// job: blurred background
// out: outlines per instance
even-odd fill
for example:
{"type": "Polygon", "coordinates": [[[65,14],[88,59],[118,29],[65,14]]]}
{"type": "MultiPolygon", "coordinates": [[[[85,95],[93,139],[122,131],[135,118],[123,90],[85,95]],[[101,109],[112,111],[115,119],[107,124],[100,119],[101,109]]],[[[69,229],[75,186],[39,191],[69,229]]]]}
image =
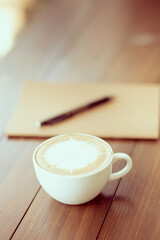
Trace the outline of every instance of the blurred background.
{"type": "MultiPolygon", "coordinates": [[[[1,87],[7,79],[12,80],[7,82],[22,82],[27,79],[33,79],[51,81],[87,81],[92,82],[96,81],[147,82],[151,81],[155,82],[159,81],[160,72],[159,68],[160,56],[160,16],[159,12],[160,6],[160,1],[140,0],[132,1],[128,0],[84,0],[80,1],[76,0],[0,0],[0,81],[1,87]]],[[[21,87],[21,84],[16,85],[21,87]]]]}

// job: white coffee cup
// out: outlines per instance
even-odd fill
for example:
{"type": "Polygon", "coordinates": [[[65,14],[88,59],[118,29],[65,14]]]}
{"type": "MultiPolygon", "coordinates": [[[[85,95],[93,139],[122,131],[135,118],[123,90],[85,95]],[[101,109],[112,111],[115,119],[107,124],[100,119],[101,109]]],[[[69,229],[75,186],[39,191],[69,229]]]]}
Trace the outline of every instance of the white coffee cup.
{"type": "Polygon", "coordinates": [[[49,141],[56,140],[56,138],[67,135],[67,134],[51,138],[45,141],[38,146],[34,152],[33,157],[33,163],[36,175],[41,185],[46,192],[52,197],[58,201],[67,204],[75,205],[84,203],[89,201],[96,197],[102,190],[108,181],[110,181],[121,178],[125,175],[131,170],[132,166],[132,160],[127,154],[123,153],[113,153],[113,151],[109,144],[105,141],[97,137],[91,135],[85,134],[80,134],[78,135],[88,136],[99,141],[104,145],[105,143],[106,148],[110,150],[109,155],[105,164],[105,165],[98,169],[96,169],[88,173],[75,175],[66,175],[56,174],[40,167],[36,160],[36,153],[43,145],[48,144],[49,141]],[[112,165],[116,162],[122,160],[122,159],[126,161],[126,164],[124,168],[118,172],[112,173],[112,165]]]}

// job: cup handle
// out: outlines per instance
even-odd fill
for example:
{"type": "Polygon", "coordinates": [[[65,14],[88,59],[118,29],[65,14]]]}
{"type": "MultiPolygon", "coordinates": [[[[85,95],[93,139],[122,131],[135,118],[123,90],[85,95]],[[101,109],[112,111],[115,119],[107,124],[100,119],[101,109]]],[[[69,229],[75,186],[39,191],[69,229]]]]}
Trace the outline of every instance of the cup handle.
{"type": "Polygon", "coordinates": [[[118,161],[123,159],[124,160],[126,161],[126,164],[124,168],[119,171],[115,173],[111,173],[109,180],[110,181],[118,179],[124,176],[125,175],[131,170],[132,166],[132,160],[129,155],[128,155],[124,153],[114,153],[112,157],[112,164],[113,164],[118,161]]]}

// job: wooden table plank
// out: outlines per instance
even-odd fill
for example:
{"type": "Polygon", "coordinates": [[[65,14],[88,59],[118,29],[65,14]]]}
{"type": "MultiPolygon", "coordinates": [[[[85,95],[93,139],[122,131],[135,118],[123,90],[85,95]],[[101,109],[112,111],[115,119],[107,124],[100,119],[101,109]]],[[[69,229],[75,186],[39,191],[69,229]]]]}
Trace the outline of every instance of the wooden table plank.
{"type": "Polygon", "coordinates": [[[160,193],[159,189],[160,175],[160,161],[159,157],[160,141],[147,141],[145,142],[139,142],[136,146],[132,154],[133,162],[133,168],[129,175],[124,178],[121,182],[115,195],[114,200],[111,207],[98,239],[105,239],[109,240],[111,239],[144,240],[149,239],[160,240],[160,193]]]}
{"type": "Polygon", "coordinates": [[[63,81],[64,78],[69,81],[107,81],[146,82],[151,82],[159,80],[159,64],[160,34],[158,34],[159,28],[160,16],[158,11],[159,7],[159,2],[154,1],[150,3],[148,0],[146,10],[144,7],[145,2],[143,0],[140,5],[138,1],[122,1],[116,1],[106,2],[99,8],[97,13],[94,18],[89,24],[85,31],[83,31],[77,41],[72,43],[72,48],[67,49],[62,49],[62,61],[56,62],[56,58],[53,57],[52,66],[56,64],[56,68],[49,66],[48,69],[50,70],[48,75],[50,80],[63,81]],[[152,41],[147,41],[150,37],[152,41]],[[152,19],[153,20],[148,22],[148,19],[152,19]],[[139,45],[137,43],[139,38],[139,45]]]}
{"type": "Polygon", "coordinates": [[[160,45],[155,44],[157,45],[141,46],[137,46],[130,43],[130,38],[126,43],[126,47],[122,49],[120,54],[115,58],[110,67],[106,72],[106,78],[113,82],[116,82],[117,80],[121,82],[131,82],[131,83],[135,82],[139,83],[140,82],[148,83],[153,82],[159,82],[160,68],[159,69],[160,55],[160,45]]]}
{"type": "Polygon", "coordinates": [[[112,61],[116,56],[124,44],[124,41],[130,32],[129,27],[130,27],[135,16],[132,11],[132,7],[129,1],[122,0],[120,1],[98,1],[98,11],[96,4],[93,10],[94,12],[96,8],[96,13],[93,19],[89,23],[85,29],[78,38],[76,42],[72,40],[72,37],[74,40],[74,32],[71,39],[70,38],[69,47],[72,43],[72,48],[67,48],[62,49],[62,60],[57,64],[56,60],[54,57],[51,63],[53,67],[56,64],[57,67],[51,69],[51,65],[48,66],[50,71],[48,75],[50,80],[62,81],[66,80],[71,81],[107,81],[105,74],[106,70],[110,65],[112,61]]]}
{"type": "Polygon", "coordinates": [[[155,0],[153,1],[134,1],[130,2],[130,8],[126,10],[128,10],[131,16],[129,19],[130,23],[127,36],[122,47],[119,52],[110,64],[108,69],[106,69],[106,77],[112,81],[138,82],[159,82],[159,78],[160,70],[159,66],[160,56],[160,27],[159,29],[160,16],[159,12],[160,2],[155,0]]]}
{"type": "Polygon", "coordinates": [[[37,145],[41,142],[40,141],[12,140],[3,139],[0,144],[1,157],[0,160],[1,165],[0,172],[0,225],[1,239],[9,239],[17,226],[21,220],[25,212],[34,198],[39,188],[39,184],[36,179],[32,164],[32,154],[37,145]]]}
{"type": "MultiPolygon", "coordinates": [[[[45,193],[43,189],[41,189],[31,206],[25,217],[21,223],[14,236],[13,239],[21,239],[25,240],[30,239],[39,239],[37,240],[44,239],[47,235],[47,240],[54,239],[66,239],[70,240],[75,239],[96,239],[100,228],[105,217],[109,209],[119,181],[112,181],[104,188],[102,193],[98,197],[86,204],[81,205],[77,206],[70,206],[59,203],[55,200],[54,200],[45,193]]],[[[134,141],[110,141],[114,151],[120,151],[124,152],[131,153],[134,146],[134,141]]],[[[117,163],[116,170],[122,167],[122,163],[117,163]]]]}

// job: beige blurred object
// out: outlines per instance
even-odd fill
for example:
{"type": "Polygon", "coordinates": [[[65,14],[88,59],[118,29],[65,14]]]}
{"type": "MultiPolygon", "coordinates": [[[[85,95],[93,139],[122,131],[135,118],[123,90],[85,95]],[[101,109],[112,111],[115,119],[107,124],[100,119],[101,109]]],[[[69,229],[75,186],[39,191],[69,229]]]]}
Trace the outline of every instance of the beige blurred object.
{"type": "Polygon", "coordinates": [[[7,5],[5,4],[12,5],[22,8],[30,8],[34,6],[37,1],[38,0],[0,0],[0,4],[4,4],[7,5]]]}
{"type": "Polygon", "coordinates": [[[32,7],[38,1],[36,0],[22,0],[24,1],[16,0],[0,0],[0,49],[0,57],[4,56],[11,50],[14,45],[16,38],[18,34],[23,28],[25,25],[27,17],[26,12],[26,10],[32,7]]]}

